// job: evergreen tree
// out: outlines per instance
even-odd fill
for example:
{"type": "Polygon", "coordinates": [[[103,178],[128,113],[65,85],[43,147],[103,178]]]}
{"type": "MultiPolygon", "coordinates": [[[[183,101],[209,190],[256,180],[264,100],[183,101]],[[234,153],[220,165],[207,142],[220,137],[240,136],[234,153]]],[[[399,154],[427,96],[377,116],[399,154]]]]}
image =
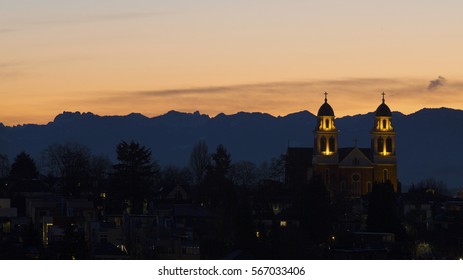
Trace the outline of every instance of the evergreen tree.
{"type": "Polygon", "coordinates": [[[217,215],[213,231],[216,235],[205,242],[205,248],[209,248],[207,253],[215,258],[222,257],[233,249],[234,245],[234,219],[233,215],[236,214],[236,205],[238,201],[237,194],[231,181],[227,176],[231,167],[231,156],[223,145],[218,145],[216,151],[212,155],[212,161],[206,175],[204,187],[204,201],[209,205],[211,210],[217,215]]]}
{"type": "Polygon", "coordinates": [[[157,164],[152,162],[151,157],[151,151],[147,148],[133,141],[129,143],[122,141],[117,146],[116,150],[119,163],[114,166],[115,172],[114,177],[117,188],[116,192],[119,199],[126,200],[130,203],[131,213],[136,214],[142,214],[144,211],[144,205],[153,193],[154,176],[159,170],[157,164]]]}
{"type": "Polygon", "coordinates": [[[205,182],[204,199],[207,203],[215,207],[223,204],[225,200],[229,199],[226,194],[232,186],[232,181],[227,177],[231,167],[231,156],[223,145],[217,145],[216,152],[212,156],[212,161],[210,165],[206,174],[205,182]]]}
{"type": "Polygon", "coordinates": [[[216,151],[212,156],[213,163],[212,167],[212,171],[215,176],[219,179],[225,179],[228,174],[229,171],[231,166],[231,156],[226,149],[222,144],[219,144],[216,149],[216,151]]]}
{"type": "Polygon", "coordinates": [[[30,155],[26,153],[23,151],[17,155],[11,167],[10,176],[11,180],[26,180],[35,179],[37,178],[39,173],[38,174],[37,168],[35,162],[30,155]]]}
{"type": "Polygon", "coordinates": [[[315,174],[307,184],[299,185],[295,190],[295,195],[294,199],[296,208],[300,213],[301,226],[301,230],[307,238],[303,240],[303,242],[292,244],[305,249],[305,256],[299,249],[298,258],[304,257],[307,258],[320,258],[322,253],[319,245],[327,241],[332,231],[331,226],[331,214],[330,195],[321,177],[316,175],[315,174]]]}
{"type": "Polygon", "coordinates": [[[395,233],[398,238],[404,237],[405,231],[399,219],[398,207],[396,201],[396,196],[391,183],[387,182],[387,183],[374,184],[369,201],[367,224],[367,230],[375,232],[388,232],[395,233]]]}

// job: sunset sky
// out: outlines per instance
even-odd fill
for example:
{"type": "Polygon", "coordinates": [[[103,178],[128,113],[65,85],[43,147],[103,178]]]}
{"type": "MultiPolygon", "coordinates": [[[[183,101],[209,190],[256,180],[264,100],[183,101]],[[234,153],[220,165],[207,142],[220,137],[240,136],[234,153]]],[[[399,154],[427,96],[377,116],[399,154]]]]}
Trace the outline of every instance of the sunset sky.
{"type": "Polygon", "coordinates": [[[78,0],[0,0],[0,121],[6,125],[29,123],[47,123],[63,111],[91,112],[101,115],[125,115],[135,111],[151,117],[173,110],[188,112],[198,111],[214,116],[221,112],[228,114],[244,111],[262,111],[276,116],[304,110],[316,113],[324,98],[323,92],[329,92],[329,101],[338,117],[373,111],[379,104],[383,90],[391,110],[412,113],[424,107],[440,107],[463,108],[463,1],[455,0],[362,1],[284,0],[78,0]]]}

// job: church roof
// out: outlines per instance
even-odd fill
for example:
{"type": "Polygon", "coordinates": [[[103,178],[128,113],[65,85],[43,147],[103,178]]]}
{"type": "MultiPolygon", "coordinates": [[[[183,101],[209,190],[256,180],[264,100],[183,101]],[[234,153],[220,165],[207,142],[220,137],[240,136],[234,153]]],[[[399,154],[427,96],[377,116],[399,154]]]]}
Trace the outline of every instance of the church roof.
{"type": "Polygon", "coordinates": [[[317,116],[334,116],[334,111],[330,105],[328,104],[326,100],[325,99],[325,103],[319,108],[317,116]]]}
{"type": "Polygon", "coordinates": [[[380,105],[379,105],[376,111],[376,116],[392,116],[392,114],[390,109],[384,102],[380,105]]]}
{"type": "MultiPolygon", "coordinates": [[[[339,162],[343,161],[355,148],[356,147],[347,147],[343,148],[339,148],[338,150],[339,156],[339,162]]],[[[367,158],[371,160],[371,149],[369,148],[358,148],[365,156],[367,158]]]]}
{"type": "Polygon", "coordinates": [[[391,117],[392,115],[390,108],[385,104],[385,100],[384,97],[385,93],[381,94],[383,95],[382,103],[380,104],[376,110],[376,116],[386,116],[391,117]]]}

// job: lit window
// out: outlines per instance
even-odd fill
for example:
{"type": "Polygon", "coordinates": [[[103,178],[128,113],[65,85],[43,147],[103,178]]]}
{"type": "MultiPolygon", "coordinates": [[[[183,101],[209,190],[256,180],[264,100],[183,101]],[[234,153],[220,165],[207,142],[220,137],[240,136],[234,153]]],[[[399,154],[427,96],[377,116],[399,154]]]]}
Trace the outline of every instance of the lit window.
{"type": "Polygon", "coordinates": [[[335,150],[335,139],[332,137],[330,137],[329,140],[329,150],[330,152],[334,152],[335,150]]]}
{"type": "Polygon", "coordinates": [[[287,221],[282,220],[281,222],[280,220],[280,227],[286,227],[287,225],[287,221]]]}
{"type": "Polygon", "coordinates": [[[281,211],[280,205],[277,203],[273,204],[272,205],[272,209],[275,215],[278,215],[281,211]]]}
{"type": "Polygon", "coordinates": [[[320,140],[320,148],[322,149],[320,149],[322,153],[325,153],[327,150],[327,142],[325,137],[323,135],[320,140]]]}
{"type": "Polygon", "coordinates": [[[256,231],[256,238],[260,238],[260,232],[258,231],[256,231]]]}
{"type": "Polygon", "coordinates": [[[389,136],[386,140],[386,151],[388,154],[392,153],[392,140],[389,136]]]}
{"type": "Polygon", "coordinates": [[[382,154],[384,149],[384,142],[383,137],[382,139],[381,137],[377,139],[377,148],[379,153],[382,154]]]}

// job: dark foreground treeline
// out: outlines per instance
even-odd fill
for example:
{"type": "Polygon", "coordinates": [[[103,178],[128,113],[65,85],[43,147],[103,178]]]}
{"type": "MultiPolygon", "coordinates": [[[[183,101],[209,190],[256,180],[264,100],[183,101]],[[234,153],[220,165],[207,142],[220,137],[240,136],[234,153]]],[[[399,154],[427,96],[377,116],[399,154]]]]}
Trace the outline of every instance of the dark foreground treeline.
{"type": "Polygon", "coordinates": [[[116,148],[117,162],[113,163],[104,156],[93,155],[87,148],[78,144],[55,144],[48,147],[37,161],[25,152],[18,154],[10,166],[6,157],[0,157],[0,173],[2,177],[0,206],[1,232],[0,258],[7,259],[220,259],[226,258],[267,259],[399,259],[460,258],[462,254],[463,226],[462,204],[460,200],[443,194],[444,185],[434,180],[423,181],[412,187],[408,193],[395,194],[389,184],[375,184],[372,193],[364,197],[330,197],[321,179],[314,175],[307,184],[287,186],[285,182],[285,158],[281,156],[259,166],[247,161],[234,162],[225,147],[220,145],[211,153],[205,142],[196,143],[186,167],[158,166],[149,149],[138,143],[121,141],[116,148]]]}

